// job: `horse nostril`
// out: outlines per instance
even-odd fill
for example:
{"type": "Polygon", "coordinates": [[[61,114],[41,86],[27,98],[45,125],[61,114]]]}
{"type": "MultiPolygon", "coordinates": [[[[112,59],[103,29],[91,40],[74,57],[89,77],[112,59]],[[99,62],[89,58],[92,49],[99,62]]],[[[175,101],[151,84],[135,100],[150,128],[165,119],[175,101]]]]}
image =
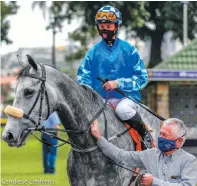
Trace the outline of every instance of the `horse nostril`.
{"type": "Polygon", "coordinates": [[[14,137],[12,133],[11,132],[7,132],[6,136],[4,138],[5,141],[10,142],[14,141],[14,137]]]}

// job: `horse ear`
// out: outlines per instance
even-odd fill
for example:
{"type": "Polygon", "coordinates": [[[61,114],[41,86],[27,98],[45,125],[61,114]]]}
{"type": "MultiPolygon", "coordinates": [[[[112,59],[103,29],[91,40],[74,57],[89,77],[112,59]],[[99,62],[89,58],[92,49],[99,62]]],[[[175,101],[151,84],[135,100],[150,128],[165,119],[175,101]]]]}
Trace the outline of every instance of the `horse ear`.
{"type": "Polygon", "coordinates": [[[23,67],[25,67],[29,64],[28,63],[22,60],[21,56],[17,55],[18,60],[19,64],[23,67]]]}
{"type": "Polygon", "coordinates": [[[37,64],[31,56],[27,54],[26,56],[27,56],[29,64],[37,71],[38,68],[37,64]]]}

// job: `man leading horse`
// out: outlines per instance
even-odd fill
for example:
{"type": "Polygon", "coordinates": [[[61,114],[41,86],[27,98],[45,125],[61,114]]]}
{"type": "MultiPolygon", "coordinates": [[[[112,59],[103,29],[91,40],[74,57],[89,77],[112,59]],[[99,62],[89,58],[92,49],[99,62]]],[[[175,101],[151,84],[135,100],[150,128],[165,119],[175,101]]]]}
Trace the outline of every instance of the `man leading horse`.
{"type": "Polygon", "coordinates": [[[176,118],[171,118],[166,120],[165,120],[160,130],[160,137],[158,137],[158,148],[147,149],[143,151],[139,152],[133,151],[125,151],[117,147],[109,142],[103,137],[102,137],[98,126],[98,122],[96,120],[91,126],[91,131],[93,136],[97,139],[97,143],[99,147],[104,154],[115,162],[130,168],[131,167],[136,167],[145,168],[148,174],[143,174],[141,178],[141,184],[144,186],[195,186],[197,182],[197,162],[196,157],[192,155],[181,149],[186,139],[186,127],[182,121],[176,118]]]}

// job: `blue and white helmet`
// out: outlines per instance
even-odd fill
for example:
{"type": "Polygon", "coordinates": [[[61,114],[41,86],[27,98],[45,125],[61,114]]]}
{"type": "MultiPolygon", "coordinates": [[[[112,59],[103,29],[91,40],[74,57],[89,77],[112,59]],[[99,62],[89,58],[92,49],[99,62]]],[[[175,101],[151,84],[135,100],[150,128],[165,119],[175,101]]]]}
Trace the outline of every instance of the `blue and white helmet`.
{"type": "Polygon", "coordinates": [[[95,24],[104,23],[114,23],[118,25],[121,25],[122,23],[122,16],[119,10],[109,5],[107,5],[103,7],[98,10],[95,17],[95,24]]]}

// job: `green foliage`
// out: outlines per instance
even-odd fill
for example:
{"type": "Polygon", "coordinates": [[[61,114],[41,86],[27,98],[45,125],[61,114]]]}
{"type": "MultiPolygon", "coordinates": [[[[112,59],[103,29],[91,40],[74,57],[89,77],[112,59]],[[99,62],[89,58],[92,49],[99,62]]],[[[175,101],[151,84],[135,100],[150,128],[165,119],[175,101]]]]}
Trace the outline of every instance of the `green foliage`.
{"type": "Polygon", "coordinates": [[[8,34],[10,27],[10,23],[8,19],[9,16],[16,14],[19,7],[17,4],[17,2],[13,1],[8,2],[2,1],[1,3],[0,1],[1,11],[1,41],[7,43],[5,44],[10,44],[13,42],[8,38],[8,34]]]}
{"type": "Polygon", "coordinates": [[[75,41],[80,41],[81,45],[80,50],[79,49],[76,53],[72,53],[66,58],[69,62],[77,59],[81,59],[87,51],[88,49],[87,45],[88,45],[90,37],[91,38],[95,38],[97,35],[97,31],[95,27],[94,26],[90,26],[88,27],[86,32],[81,32],[81,28],[76,29],[73,33],[69,33],[69,38],[75,41]]]}
{"type": "Polygon", "coordinates": [[[4,104],[11,105],[13,104],[14,98],[13,96],[8,95],[8,96],[4,102],[4,104]]]}
{"type": "MultiPolygon", "coordinates": [[[[173,31],[174,37],[175,38],[179,38],[181,41],[183,37],[183,3],[176,1],[178,2],[172,1],[154,1],[148,2],[148,0],[145,4],[145,8],[148,13],[149,11],[150,16],[146,18],[146,22],[142,27],[133,27],[133,29],[137,32],[138,38],[139,36],[142,40],[146,37],[150,38],[152,42],[151,50],[151,54],[149,66],[151,68],[158,64],[161,60],[161,52],[160,48],[164,33],[168,31],[173,31]],[[151,23],[154,24],[155,28],[154,29],[150,28],[148,24],[146,23],[151,23]]],[[[197,33],[197,2],[189,2],[188,7],[188,35],[189,39],[193,39],[194,38],[196,33],[197,33]]]]}
{"type": "MultiPolygon", "coordinates": [[[[129,37],[134,33],[143,40],[146,38],[150,38],[152,42],[151,55],[150,60],[149,67],[153,67],[158,64],[161,60],[161,44],[163,37],[164,33],[171,30],[174,32],[174,38],[179,38],[181,41],[183,37],[183,3],[179,2],[167,1],[134,2],[125,2],[123,1],[119,2],[83,2],[83,6],[81,6],[80,11],[84,10],[84,20],[80,30],[83,32],[82,28],[87,27],[90,25],[94,25],[94,17],[97,11],[100,7],[104,5],[109,4],[118,8],[122,13],[123,21],[123,25],[127,32],[129,37]],[[149,24],[155,25],[155,29],[150,27],[149,24]],[[136,32],[130,32],[134,30],[136,32]]],[[[188,35],[189,39],[193,39],[197,31],[197,2],[190,2],[188,5],[188,35]]],[[[78,7],[76,3],[72,2],[72,8],[74,6],[78,7]]],[[[80,37],[77,39],[80,40],[80,37]]],[[[79,4],[82,2],[77,3],[79,4]]],[[[79,32],[79,30],[76,31],[79,32]]]]}
{"type": "Polygon", "coordinates": [[[43,1],[34,1],[32,4],[32,8],[34,9],[37,5],[41,10],[42,8],[44,18],[46,18],[46,13],[48,12],[49,19],[49,23],[46,28],[47,30],[52,29],[56,29],[56,32],[61,30],[63,26],[63,21],[68,17],[65,14],[64,10],[64,6],[63,5],[67,2],[59,1],[52,1],[49,6],[47,3],[49,2],[43,1]]]}
{"type": "MultiPolygon", "coordinates": [[[[85,55],[85,50],[90,41],[98,34],[97,29],[94,22],[94,17],[99,8],[105,5],[109,4],[119,9],[122,14],[123,20],[123,24],[122,26],[126,31],[128,37],[133,36],[138,37],[144,40],[148,37],[152,41],[150,62],[148,67],[153,67],[158,64],[161,60],[161,45],[164,33],[168,31],[174,31],[174,38],[180,38],[182,41],[183,31],[183,3],[179,2],[171,1],[108,1],[65,1],[61,2],[53,3],[54,8],[59,6],[59,8],[56,8],[58,13],[63,16],[61,21],[66,19],[69,22],[76,18],[82,21],[81,25],[79,24],[78,28],[72,33],[69,34],[70,38],[81,43],[81,51],[71,56],[73,58],[78,59],[85,55]]],[[[197,31],[197,2],[193,1],[194,2],[190,1],[188,7],[188,35],[189,39],[193,39],[197,31]]]]}
{"type": "MultiPolygon", "coordinates": [[[[169,1],[170,2],[167,2],[165,7],[164,10],[164,14],[166,18],[164,25],[164,26],[166,29],[167,30],[173,30],[174,32],[174,37],[177,38],[177,37],[181,40],[183,40],[183,18],[183,3],[177,2],[173,2],[173,3],[169,1]],[[170,10],[172,11],[169,11],[170,10]]],[[[195,34],[197,33],[197,3],[196,1],[192,2],[191,0],[188,5],[188,37],[189,39],[193,39],[195,34]]]]}

